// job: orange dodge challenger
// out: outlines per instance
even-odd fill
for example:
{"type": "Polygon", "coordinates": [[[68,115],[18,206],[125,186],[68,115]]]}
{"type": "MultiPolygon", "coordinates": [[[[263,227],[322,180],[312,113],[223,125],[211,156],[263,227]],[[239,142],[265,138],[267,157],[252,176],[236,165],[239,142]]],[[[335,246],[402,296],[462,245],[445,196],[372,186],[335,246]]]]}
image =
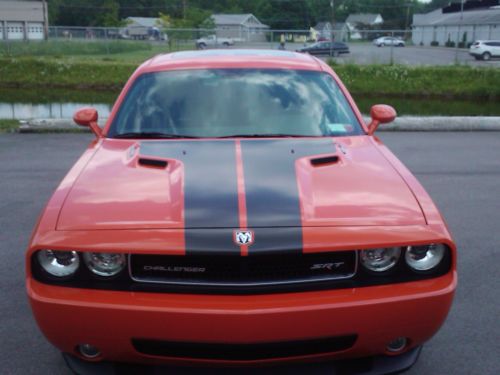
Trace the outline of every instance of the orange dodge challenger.
{"type": "Polygon", "coordinates": [[[233,50],[163,54],[146,61],[133,74],[120,95],[103,130],[97,126],[97,111],[84,107],[73,116],[77,124],[90,127],[96,137],[53,194],[38,221],[27,252],[27,292],[36,321],[46,338],[63,353],[68,365],[78,373],[94,373],[121,363],[201,367],[304,366],[303,362],[316,362],[329,371],[343,365],[353,372],[376,374],[405,370],[416,361],[422,345],[436,333],[448,314],[456,286],[456,247],[436,206],[416,179],[373,133],[379,124],[393,121],[397,113],[387,105],[374,105],[371,110],[371,122],[367,125],[344,85],[328,65],[315,57],[283,51],[233,50]]]}

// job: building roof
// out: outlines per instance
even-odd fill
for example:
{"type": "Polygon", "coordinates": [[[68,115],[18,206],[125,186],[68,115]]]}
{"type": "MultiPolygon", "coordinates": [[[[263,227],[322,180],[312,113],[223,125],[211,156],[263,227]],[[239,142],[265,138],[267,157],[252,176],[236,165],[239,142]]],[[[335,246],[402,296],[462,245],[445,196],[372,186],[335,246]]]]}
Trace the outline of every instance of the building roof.
{"type": "Polygon", "coordinates": [[[331,23],[329,22],[318,22],[316,26],[314,26],[314,29],[318,31],[320,31],[326,28],[331,29],[331,23]]]}
{"type": "Polygon", "coordinates": [[[359,14],[350,14],[346,20],[345,23],[355,24],[359,23],[364,24],[368,24],[370,25],[376,23],[377,18],[379,18],[383,20],[381,14],[361,13],[359,14]]]}
{"type": "Polygon", "coordinates": [[[473,10],[464,11],[462,16],[461,12],[447,13],[443,13],[441,8],[426,14],[415,14],[413,17],[413,26],[428,26],[451,25],[474,25],[495,24],[500,25],[500,8],[496,7],[492,7],[487,9],[473,10]]]}
{"type": "Polygon", "coordinates": [[[247,22],[251,19],[253,19],[258,22],[252,25],[252,27],[259,28],[269,28],[269,26],[262,24],[251,12],[246,14],[214,14],[211,16],[216,26],[231,25],[243,25],[247,26],[247,22]]]}
{"type": "Polygon", "coordinates": [[[148,27],[158,27],[157,23],[159,19],[160,18],[146,17],[127,17],[126,21],[127,20],[131,21],[139,25],[139,26],[148,27]]]}
{"type": "Polygon", "coordinates": [[[333,29],[336,30],[341,30],[345,28],[346,27],[347,27],[346,23],[342,22],[336,22],[333,29]]]}
{"type": "Polygon", "coordinates": [[[44,15],[44,4],[40,1],[28,1],[6,0],[0,0],[0,21],[17,21],[40,22],[47,22],[44,15]]]}

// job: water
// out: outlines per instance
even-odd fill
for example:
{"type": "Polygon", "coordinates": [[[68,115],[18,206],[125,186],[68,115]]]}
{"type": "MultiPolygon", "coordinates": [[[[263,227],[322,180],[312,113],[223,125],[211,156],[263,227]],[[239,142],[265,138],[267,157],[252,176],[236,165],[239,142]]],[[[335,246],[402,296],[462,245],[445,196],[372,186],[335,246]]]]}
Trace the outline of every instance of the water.
{"type": "Polygon", "coordinates": [[[35,119],[65,119],[72,118],[75,111],[83,107],[89,106],[97,109],[100,118],[105,118],[109,115],[112,105],[103,103],[49,103],[45,104],[27,103],[10,103],[0,102],[0,119],[16,119],[20,120],[35,119]]]}
{"type": "MultiPolygon", "coordinates": [[[[14,119],[23,120],[35,118],[40,119],[71,119],[76,110],[82,107],[91,106],[98,110],[100,118],[107,118],[114,102],[119,92],[94,91],[56,90],[52,89],[42,91],[11,89],[0,89],[0,119],[14,119]]],[[[462,100],[420,99],[385,97],[359,97],[353,96],[363,114],[368,114],[371,106],[375,104],[390,104],[397,110],[398,115],[433,116],[500,116],[500,105],[495,101],[481,101],[481,102],[462,100]]]]}

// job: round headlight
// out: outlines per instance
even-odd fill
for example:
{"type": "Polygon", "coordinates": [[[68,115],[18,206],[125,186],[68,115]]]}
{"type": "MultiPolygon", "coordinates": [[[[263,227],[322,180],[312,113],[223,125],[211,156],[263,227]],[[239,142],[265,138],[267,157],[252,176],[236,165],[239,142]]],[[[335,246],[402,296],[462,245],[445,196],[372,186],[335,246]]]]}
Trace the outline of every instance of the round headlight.
{"type": "Polygon", "coordinates": [[[426,271],[430,270],[434,268],[440,263],[444,256],[446,248],[444,244],[429,244],[431,245],[415,246],[408,246],[405,256],[406,263],[413,269],[417,271],[426,271]]]}
{"type": "Polygon", "coordinates": [[[42,250],[37,252],[37,258],[40,265],[47,273],[53,276],[60,277],[66,277],[71,275],[75,273],[79,267],[80,261],[77,251],[64,251],[46,250],[42,250]]]}
{"type": "Polygon", "coordinates": [[[361,251],[361,264],[366,268],[371,271],[378,272],[383,272],[388,270],[396,265],[400,257],[401,251],[400,247],[393,247],[389,248],[379,248],[364,250],[361,251]]]}
{"type": "Polygon", "coordinates": [[[117,274],[125,268],[126,264],[126,258],[124,254],[114,253],[96,253],[86,252],[82,255],[87,266],[91,271],[97,275],[106,277],[113,276],[117,274]]]}

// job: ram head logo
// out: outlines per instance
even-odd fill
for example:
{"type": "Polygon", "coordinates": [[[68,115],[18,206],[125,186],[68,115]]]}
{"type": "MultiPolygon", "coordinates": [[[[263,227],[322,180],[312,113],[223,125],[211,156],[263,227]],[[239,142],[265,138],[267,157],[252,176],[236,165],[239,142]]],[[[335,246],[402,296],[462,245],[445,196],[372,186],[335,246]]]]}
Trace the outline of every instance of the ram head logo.
{"type": "Polygon", "coordinates": [[[234,242],[238,245],[246,245],[248,246],[254,243],[254,235],[253,231],[245,230],[235,230],[233,234],[234,242]]]}

